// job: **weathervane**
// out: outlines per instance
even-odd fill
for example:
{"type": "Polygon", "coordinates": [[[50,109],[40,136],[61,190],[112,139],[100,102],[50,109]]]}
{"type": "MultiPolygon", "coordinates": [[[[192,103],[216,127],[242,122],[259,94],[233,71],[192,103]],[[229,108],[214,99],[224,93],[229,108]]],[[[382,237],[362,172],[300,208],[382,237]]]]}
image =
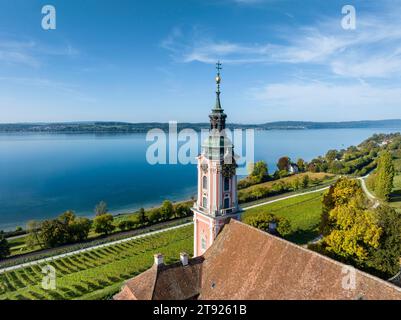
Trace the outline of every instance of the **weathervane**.
{"type": "Polygon", "coordinates": [[[222,65],[219,60],[216,64],[216,68],[218,72],[218,74],[220,74],[220,70],[222,69],[221,65],[222,65]]]}
{"type": "Polygon", "coordinates": [[[217,72],[216,78],[215,78],[217,86],[216,95],[216,101],[215,110],[221,110],[220,95],[220,84],[221,80],[220,71],[222,69],[222,65],[219,60],[216,64],[216,68],[217,72]]]}
{"type": "Polygon", "coordinates": [[[221,79],[220,74],[220,70],[222,70],[222,65],[219,60],[216,64],[217,76],[216,75],[217,90],[218,94],[220,91],[220,85],[221,79]]]}

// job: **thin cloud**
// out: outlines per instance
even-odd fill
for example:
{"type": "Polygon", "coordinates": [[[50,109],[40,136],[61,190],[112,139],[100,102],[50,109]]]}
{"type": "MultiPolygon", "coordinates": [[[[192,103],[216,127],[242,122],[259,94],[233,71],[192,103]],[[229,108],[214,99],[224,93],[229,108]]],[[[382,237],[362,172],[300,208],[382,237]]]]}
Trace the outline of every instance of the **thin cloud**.
{"type": "Polygon", "coordinates": [[[75,56],[79,54],[79,51],[70,44],[55,46],[43,45],[31,40],[0,39],[0,63],[8,65],[19,65],[28,66],[36,68],[40,66],[43,62],[43,56],[75,56]]]}
{"type": "Polygon", "coordinates": [[[240,64],[263,63],[278,63],[296,65],[314,65],[327,68],[328,71],[335,75],[353,78],[380,78],[397,75],[401,70],[401,21],[396,13],[381,12],[377,16],[357,15],[357,30],[345,30],[341,28],[341,16],[336,18],[326,18],[310,26],[299,27],[295,30],[281,29],[277,34],[281,40],[274,43],[260,43],[252,44],[221,39],[217,40],[209,36],[202,36],[198,34],[185,33],[179,28],[174,29],[164,41],[164,48],[170,51],[175,61],[186,63],[194,62],[213,63],[219,58],[225,63],[240,64]]]}
{"type": "Polygon", "coordinates": [[[0,41],[0,62],[8,64],[19,64],[26,65],[34,67],[37,67],[39,64],[38,60],[31,54],[28,53],[36,46],[35,42],[31,41],[24,41],[6,40],[0,41]]]}

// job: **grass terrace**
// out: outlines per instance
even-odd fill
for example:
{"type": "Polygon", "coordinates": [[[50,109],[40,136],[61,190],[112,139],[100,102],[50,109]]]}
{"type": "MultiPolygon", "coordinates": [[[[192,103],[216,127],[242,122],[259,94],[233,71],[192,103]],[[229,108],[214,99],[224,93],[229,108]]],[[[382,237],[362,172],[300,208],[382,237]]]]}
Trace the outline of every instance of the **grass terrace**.
{"type": "Polygon", "coordinates": [[[288,240],[302,245],[307,243],[315,238],[319,235],[318,230],[318,226],[320,221],[323,191],[309,194],[280,201],[250,209],[244,212],[244,216],[265,212],[271,213],[277,216],[286,218],[290,221],[293,232],[285,238],[288,240]]]}

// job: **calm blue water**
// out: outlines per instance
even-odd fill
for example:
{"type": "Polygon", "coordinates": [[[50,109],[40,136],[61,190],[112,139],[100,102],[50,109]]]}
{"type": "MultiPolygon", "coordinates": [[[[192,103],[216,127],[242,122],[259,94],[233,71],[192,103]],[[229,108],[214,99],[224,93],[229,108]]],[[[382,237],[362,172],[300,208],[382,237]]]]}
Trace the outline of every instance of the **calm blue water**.
{"type": "MultiPolygon", "coordinates": [[[[146,142],[144,134],[107,135],[15,134],[0,134],[0,229],[11,229],[19,225],[24,226],[28,220],[54,217],[66,210],[72,209],[80,215],[91,216],[95,205],[102,200],[106,201],[110,210],[117,213],[126,210],[155,205],[166,199],[175,200],[185,199],[196,194],[196,169],[194,165],[149,165],[146,160],[146,149],[152,143],[146,142]]],[[[359,143],[373,134],[400,131],[400,129],[389,130],[377,129],[343,129],[325,130],[255,131],[255,160],[266,160],[271,171],[275,170],[275,163],[280,156],[287,155],[295,160],[299,157],[309,160],[333,148],[342,148],[359,143]]]]}

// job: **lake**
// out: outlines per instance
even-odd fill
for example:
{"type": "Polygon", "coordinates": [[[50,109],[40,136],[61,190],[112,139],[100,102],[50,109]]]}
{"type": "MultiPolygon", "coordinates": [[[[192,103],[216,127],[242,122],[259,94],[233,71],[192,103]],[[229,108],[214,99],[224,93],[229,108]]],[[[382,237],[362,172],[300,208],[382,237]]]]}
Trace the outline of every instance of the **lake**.
{"type": "MultiPolygon", "coordinates": [[[[147,142],[144,134],[13,134],[0,134],[0,229],[7,230],[13,229],[17,226],[24,226],[27,221],[33,219],[41,220],[55,217],[66,210],[73,210],[79,215],[92,216],[95,205],[102,200],[106,201],[111,212],[120,213],[156,205],[167,199],[174,201],[187,199],[196,194],[196,165],[150,165],[146,160],[146,151],[151,142],[147,142]]],[[[264,131],[255,131],[255,160],[265,160],[268,164],[271,173],[276,169],[275,164],[278,158],[285,155],[290,156],[294,161],[300,157],[306,160],[325,154],[328,149],[339,149],[358,144],[375,133],[387,133],[401,131],[401,129],[371,129],[280,130],[264,131]]]]}

